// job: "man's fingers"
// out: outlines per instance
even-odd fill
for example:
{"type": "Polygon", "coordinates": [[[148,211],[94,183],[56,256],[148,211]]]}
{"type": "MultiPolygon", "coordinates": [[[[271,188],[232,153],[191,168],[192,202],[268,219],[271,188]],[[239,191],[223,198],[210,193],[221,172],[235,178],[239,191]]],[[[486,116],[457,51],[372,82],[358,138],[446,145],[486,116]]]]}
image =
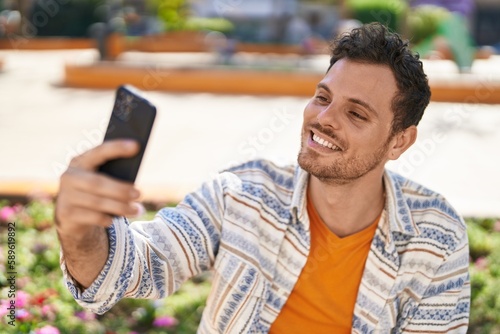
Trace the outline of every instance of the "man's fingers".
{"type": "Polygon", "coordinates": [[[129,202],[119,201],[76,190],[74,190],[71,195],[72,197],[72,206],[85,209],[94,211],[99,213],[118,216],[129,216],[134,215],[138,213],[138,208],[133,202],[129,202]]]}
{"type": "Polygon", "coordinates": [[[108,228],[112,223],[112,215],[101,213],[83,208],[72,206],[74,207],[60,207],[56,208],[56,216],[71,216],[72,218],[71,222],[66,223],[62,225],[58,223],[57,227],[58,233],[66,236],[77,237],[86,234],[90,230],[97,227],[108,228]]]}
{"type": "Polygon", "coordinates": [[[62,177],[67,179],[75,189],[116,200],[125,201],[129,201],[137,199],[141,193],[131,184],[123,181],[117,180],[105,175],[97,174],[93,172],[84,171],[70,168],[62,177]]]}
{"type": "Polygon", "coordinates": [[[138,213],[137,206],[132,202],[139,197],[139,191],[131,184],[95,172],[96,168],[107,161],[119,158],[131,157],[138,153],[139,143],[129,140],[112,140],[98,146],[73,159],[68,168],[61,176],[59,194],[56,203],[55,219],[58,232],[73,237],[87,235],[99,227],[108,227],[112,222],[112,216],[132,216],[138,213]]]}
{"type": "Polygon", "coordinates": [[[79,168],[87,170],[94,170],[99,166],[105,163],[105,162],[119,158],[123,158],[132,157],[138,153],[139,149],[139,145],[136,141],[125,139],[121,140],[112,140],[106,141],[102,144],[72,159],[69,167],[79,168]]]}

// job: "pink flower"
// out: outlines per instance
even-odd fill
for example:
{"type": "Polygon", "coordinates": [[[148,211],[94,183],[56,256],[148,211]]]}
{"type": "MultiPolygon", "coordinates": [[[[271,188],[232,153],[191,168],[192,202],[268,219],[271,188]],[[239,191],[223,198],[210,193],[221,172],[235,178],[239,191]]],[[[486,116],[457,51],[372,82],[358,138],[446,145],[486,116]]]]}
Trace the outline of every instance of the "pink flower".
{"type": "Polygon", "coordinates": [[[494,231],[499,232],[500,232],[500,220],[499,220],[495,222],[494,227],[493,226],[494,231]]]}
{"type": "Polygon", "coordinates": [[[9,301],[5,300],[1,300],[0,303],[0,318],[4,318],[2,317],[9,313],[8,308],[10,306],[9,301]]]}
{"type": "Polygon", "coordinates": [[[54,312],[55,312],[53,306],[51,305],[43,305],[41,308],[41,312],[42,316],[50,321],[54,321],[56,316],[54,312]]]}
{"type": "Polygon", "coordinates": [[[16,297],[15,304],[17,308],[21,308],[25,307],[28,303],[30,296],[29,294],[21,290],[17,292],[16,297]]]}
{"type": "Polygon", "coordinates": [[[52,312],[52,309],[51,305],[43,305],[41,309],[42,316],[45,316],[52,312]]]}
{"type": "Polygon", "coordinates": [[[153,323],[153,326],[158,327],[171,327],[177,325],[178,321],[174,318],[169,316],[162,316],[156,318],[153,323]]]}
{"type": "Polygon", "coordinates": [[[15,215],[16,211],[13,207],[6,206],[0,209],[0,220],[5,221],[10,221],[13,217],[15,215]]]}
{"type": "Polygon", "coordinates": [[[475,267],[479,270],[484,270],[488,268],[488,260],[484,257],[480,257],[476,259],[475,263],[475,267]]]}
{"type": "Polygon", "coordinates": [[[75,316],[79,318],[84,321],[90,321],[95,320],[96,316],[94,313],[85,311],[78,311],[80,312],[75,312],[75,316]]]}
{"type": "Polygon", "coordinates": [[[22,320],[26,319],[31,315],[27,310],[23,309],[20,309],[16,311],[16,318],[22,320]]]}
{"type": "Polygon", "coordinates": [[[36,329],[35,332],[37,334],[60,334],[60,332],[58,329],[58,328],[48,325],[45,326],[39,329],[36,329]]]}

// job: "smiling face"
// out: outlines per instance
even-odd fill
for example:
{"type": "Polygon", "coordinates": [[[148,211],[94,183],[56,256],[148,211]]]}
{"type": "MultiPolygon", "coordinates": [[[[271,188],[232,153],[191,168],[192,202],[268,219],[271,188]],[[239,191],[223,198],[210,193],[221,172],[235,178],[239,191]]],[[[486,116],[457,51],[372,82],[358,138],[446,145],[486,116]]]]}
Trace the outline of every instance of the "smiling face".
{"type": "Polygon", "coordinates": [[[393,148],[398,140],[391,133],[391,128],[393,117],[391,106],[393,98],[397,92],[397,86],[394,76],[389,67],[382,65],[367,64],[352,61],[345,58],[336,62],[318,85],[314,96],[305,108],[302,132],[301,148],[298,158],[299,165],[308,172],[323,181],[338,184],[344,184],[357,179],[371,172],[382,172],[386,161],[394,156],[393,148]]]}

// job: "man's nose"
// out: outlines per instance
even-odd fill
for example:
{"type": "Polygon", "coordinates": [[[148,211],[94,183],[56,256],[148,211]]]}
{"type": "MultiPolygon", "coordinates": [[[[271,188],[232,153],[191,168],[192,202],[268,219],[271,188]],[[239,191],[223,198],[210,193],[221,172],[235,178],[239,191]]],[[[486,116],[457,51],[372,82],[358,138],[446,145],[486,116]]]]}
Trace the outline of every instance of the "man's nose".
{"type": "Polygon", "coordinates": [[[333,129],[337,130],[341,128],[341,112],[339,106],[333,100],[329,105],[322,109],[316,118],[319,123],[324,127],[329,127],[333,129]]]}

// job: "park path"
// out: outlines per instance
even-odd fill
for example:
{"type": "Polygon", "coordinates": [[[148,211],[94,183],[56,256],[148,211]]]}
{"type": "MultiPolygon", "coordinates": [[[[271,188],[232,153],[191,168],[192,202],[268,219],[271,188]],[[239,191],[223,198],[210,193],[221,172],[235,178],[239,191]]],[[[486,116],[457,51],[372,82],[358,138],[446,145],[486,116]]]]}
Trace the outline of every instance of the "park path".
{"type": "MultiPolygon", "coordinates": [[[[294,161],[298,150],[302,111],[308,99],[295,97],[261,97],[241,95],[185,94],[158,92],[148,92],[147,96],[157,105],[159,113],[137,182],[146,200],[175,201],[226,166],[257,157],[266,157],[282,163],[294,161]]],[[[96,57],[94,50],[52,51],[0,51],[0,56],[4,61],[4,68],[0,75],[0,198],[7,193],[37,190],[56,192],[58,177],[72,156],[100,142],[113,104],[114,91],[66,88],[61,86],[64,63],[87,63],[96,57]]],[[[419,140],[398,162],[390,163],[388,167],[444,194],[463,215],[500,216],[500,105],[441,103],[431,103],[419,127],[419,140]]],[[[493,57],[490,61],[476,63],[472,71],[484,76],[484,82],[500,78],[500,57],[493,57]]],[[[431,76],[454,76],[454,66],[448,62],[424,64],[431,76]]],[[[193,62],[206,55],[154,55],[154,61],[193,62]]],[[[324,58],[308,60],[314,66],[323,66],[324,58]]],[[[139,59],[141,55],[127,54],[123,59],[139,59]]],[[[479,98],[488,91],[480,87],[477,94],[479,98]]],[[[144,56],[143,60],[151,62],[151,58],[144,56]]]]}

